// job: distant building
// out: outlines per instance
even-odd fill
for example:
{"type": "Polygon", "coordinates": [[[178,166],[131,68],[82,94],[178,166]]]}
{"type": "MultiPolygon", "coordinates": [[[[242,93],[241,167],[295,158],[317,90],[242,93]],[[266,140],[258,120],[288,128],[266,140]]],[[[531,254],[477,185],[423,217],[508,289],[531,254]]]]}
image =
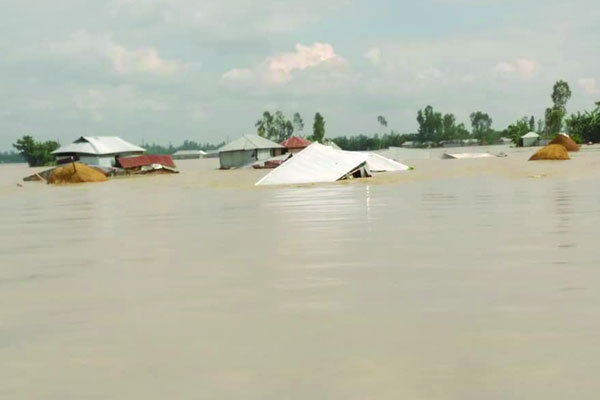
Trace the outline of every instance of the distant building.
{"type": "Polygon", "coordinates": [[[461,147],[463,144],[464,143],[460,140],[443,140],[445,141],[440,141],[439,144],[440,146],[445,148],[456,147],[461,147]]]}
{"type": "Polygon", "coordinates": [[[464,139],[462,142],[464,146],[475,146],[479,145],[479,140],[474,138],[470,138],[472,139],[464,139]]]}
{"type": "Polygon", "coordinates": [[[242,167],[253,163],[257,161],[265,160],[282,154],[284,148],[279,144],[257,135],[245,135],[229,143],[219,149],[220,168],[225,169],[242,167]]]}
{"type": "Polygon", "coordinates": [[[117,157],[123,157],[143,154],[145,149],[130,143],[118,137],[112,136],[104,136],[84,137],[82,136],[71,144],[61,147],[53,152],[59,163],[61,159],[72,158],[86,164],[107,167],[115,166],[117,157]]]}
{"type": "Polygon", "coordinates": [[[401,144],[401,147],[408,148],[414,148],[416,147],[416,143],[412,141],[406,141],[401,144]]]}
{"type": "Polygon", "coordinates": [[[526,134],[521,138],[523,147],[527,147],[536,146],[538,143],[540,136],[540,135],[533,131],[526,134]]]}
{"type": "Polygon", "coordinates": [[[497,144],[504,145],[509,145],[513,143],[512,139],[506,137],[502,137],[498,139],[497,144]]]}
{"type": "Polygon", "coordinates": [[[199,159],[204,157],[207,153],[201,150],[180,150],[172,154],[173,159],[181,160],[186,159],[199,159]]]}
{"type": "Polygon", "coordinates": [[[296,153],[311,145],[312,143],[306,139],[297,136],[293,136],[279,144],[284,147],[289,153],[296,153]]]}

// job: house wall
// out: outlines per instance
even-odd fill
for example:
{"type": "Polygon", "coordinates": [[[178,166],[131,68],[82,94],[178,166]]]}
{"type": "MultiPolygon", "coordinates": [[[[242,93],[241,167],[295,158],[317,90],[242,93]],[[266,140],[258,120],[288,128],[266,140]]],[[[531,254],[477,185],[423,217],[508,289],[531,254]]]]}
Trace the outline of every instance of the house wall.
{"type": "Polygon", "coordinates": [[[173,155],[172,158],[178,160],[195,159],[199,159],[203,157],[199,154],[185,154],[183,155],[173,155]]]}
{"type": "Polygon", "coordinates": [[[536,145],[539,139],[537,138],[522,138],[523,143],[523,147],[527,147],[534,146],[536,145]]]}
{"type": "Polygon", "coordinates": [[[268,159],[273,157],[274,156],[274,152],[270,149],[258,149],[257,152],[257,156],[256,161],[260,161],[268,159]]]}
{"type": "Polygon", "coordinates": [[[220,163],[220,167],[223,169],[242,167],[253,163],[257,161],[265,160],[273,157],[274,153],[273,149],[258,149],[254,150],[246,150],[223,152],[219,153],[220,163]]]}
{"type": "Polygon", "coordinates": [[[223,152],[219,153],[220,167],[224,169],[240,167],[251,163],[256,161],[253,150],[242,150],[238,151],[223,152]]]}
{"type": "Polygon", "coordinates": [[[106,167],[110,167],[114,166],[115,162],[115,156],[101,156],[83,155],[79,155],[79,161],[85,164],[106,167]]]}

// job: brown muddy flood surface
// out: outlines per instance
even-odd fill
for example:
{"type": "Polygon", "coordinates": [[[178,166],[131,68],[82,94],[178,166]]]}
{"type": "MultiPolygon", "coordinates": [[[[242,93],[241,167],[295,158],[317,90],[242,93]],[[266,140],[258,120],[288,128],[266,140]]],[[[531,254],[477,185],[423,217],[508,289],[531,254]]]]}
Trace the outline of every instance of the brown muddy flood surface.
{"type": "Polygon", "coordinates": [[[193,160],[177,162],[182,174],[113,179],[104,183],[58,186],[20,180],[35,171],[20,164],[0,166],[0,399],[537,399],[598,399],[600,360],[600,281],[598,239],[600,212],[600,150],[586,146],[569,161],[526,162],[535,149],[513,152],[506,158],[463,160],[407,160],[416,170],[335,184],[261,188],[252,186],[267,171],[253,170],[217,171],[218,160],[193,160]]]}

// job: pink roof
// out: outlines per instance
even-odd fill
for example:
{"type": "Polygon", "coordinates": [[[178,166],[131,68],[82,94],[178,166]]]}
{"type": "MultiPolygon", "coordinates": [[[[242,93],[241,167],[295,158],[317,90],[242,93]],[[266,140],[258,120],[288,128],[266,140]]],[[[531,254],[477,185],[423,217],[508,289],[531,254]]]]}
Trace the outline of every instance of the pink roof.
{"type": "Polygon", "coordinates": [[[295,148],[303,148],[307,147],[312,144],[311,142],[303,138],[295,136],[293,136],[288,139],[280,143],[283,147],[290,149],[295,148]]]}
{"type": "Polygon", "coordinates": [[[121,166],[126,169],[139,167],[147,165],[156,164],[161,164],[170,167],[175,168],[175,165],[171,156],[169,155],[140,155],[142,156],[124,157],[119,157],[118,161],[121,166]]]}

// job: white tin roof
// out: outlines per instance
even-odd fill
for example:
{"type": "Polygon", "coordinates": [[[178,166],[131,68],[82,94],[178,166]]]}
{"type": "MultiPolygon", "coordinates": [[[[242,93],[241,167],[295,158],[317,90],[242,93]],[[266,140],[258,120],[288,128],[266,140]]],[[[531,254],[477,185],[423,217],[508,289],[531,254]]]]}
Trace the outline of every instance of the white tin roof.
{"type": "Polygon", "coordinates": [[[396,171],[407,170],[408,167],[379,155],[371,153],[353,152],[334,149],[328,146],[317,143],[314,143],[295,155],[261,179],[255,185],[301,184],[306,183],[335,182],[366,162],[369,169],[373,168],[373,171],[396,171]]]}
{"type": "Polygon", "coordinates": [[[51,154],[79,153],[83,154],[102,155],[125,153],[141,153],[145,152],[145,149],[130,143],[116,136],[96,136],[94,137],[81,137],[71,144],[61,147],[53,152],[51,154]]]}
{"type": "Polygon", "coordinates": [[[261,137],[257,135],[245,135],[227,144],[219,149],[219,152],[237,151],[244,150],[264,149],[283,148],[282,146],[265,138],[261,137]]]}

